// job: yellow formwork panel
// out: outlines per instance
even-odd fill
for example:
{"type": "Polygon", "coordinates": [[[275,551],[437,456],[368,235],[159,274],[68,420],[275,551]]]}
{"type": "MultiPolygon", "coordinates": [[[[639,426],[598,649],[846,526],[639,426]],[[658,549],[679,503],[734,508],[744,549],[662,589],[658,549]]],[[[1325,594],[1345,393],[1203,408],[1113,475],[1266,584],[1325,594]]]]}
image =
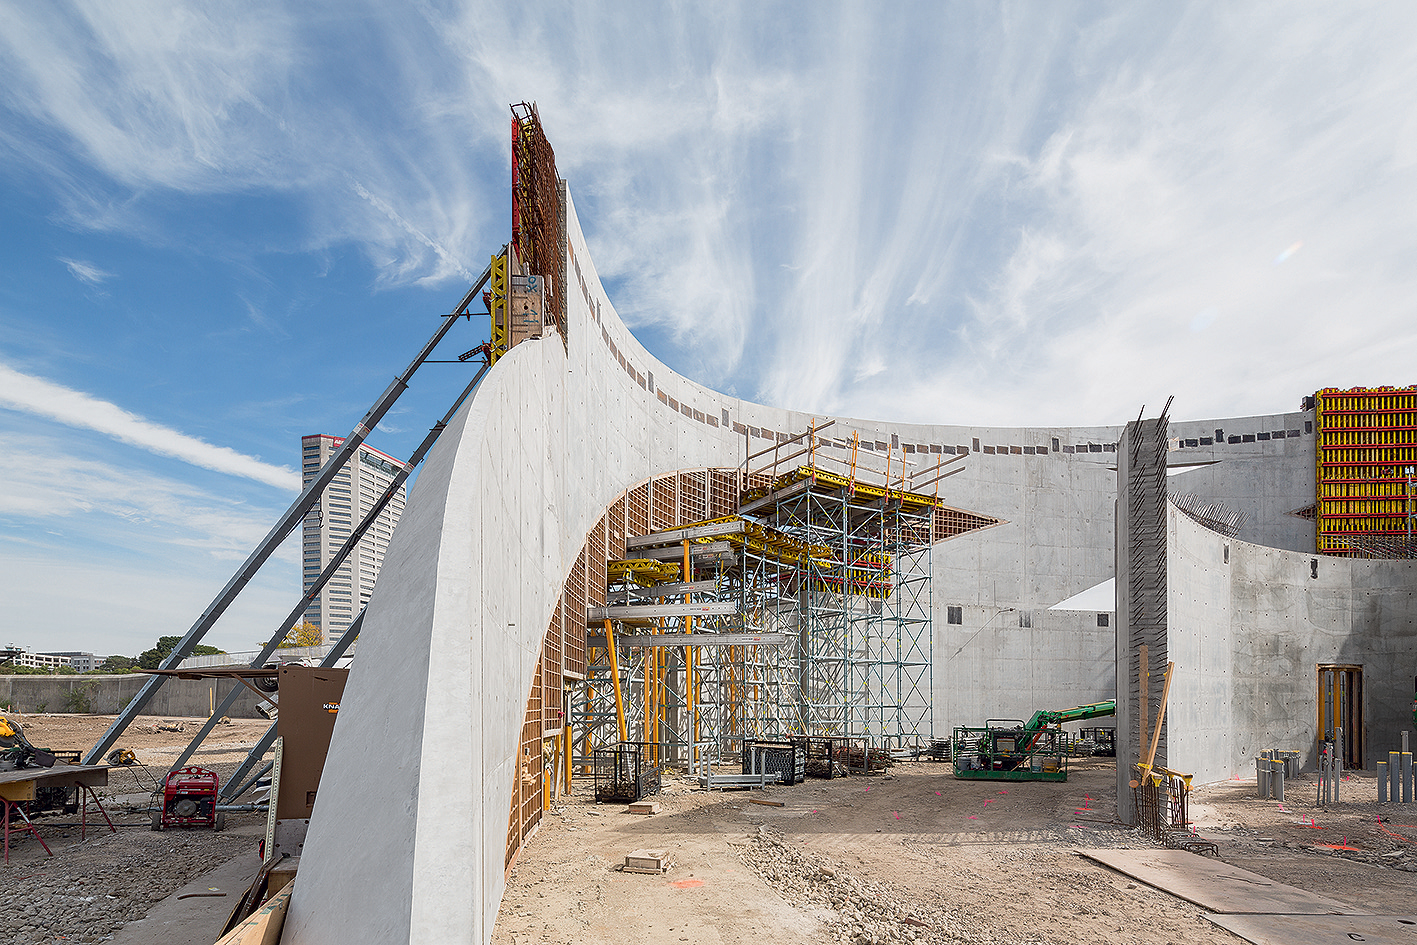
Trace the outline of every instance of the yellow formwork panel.
{"type": "Polygon", "coordinates": [[[1315,394],[1317,549],[1333,553],[1353,553],[1346,536],[1402,533],[1407,527],[1407,468],[1417,464],[1417,386],[1402,388],[1326,388],[1315,394]]]}
{"type": "Polygon", "coordinates": [[[491,259],[491,273],[489,281],[489,309],[491,325],[491,354],[489,360],[493,363],[509,350],[509,324],[508,309],[509,289],[507,255],[504,253],[491,259]]]}

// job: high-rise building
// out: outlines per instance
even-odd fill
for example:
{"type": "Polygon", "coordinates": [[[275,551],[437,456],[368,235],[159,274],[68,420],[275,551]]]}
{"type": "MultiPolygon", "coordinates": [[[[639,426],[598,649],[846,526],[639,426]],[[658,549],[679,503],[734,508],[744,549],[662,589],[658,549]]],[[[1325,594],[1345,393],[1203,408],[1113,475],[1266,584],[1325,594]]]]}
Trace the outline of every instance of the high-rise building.
{"type": "MultiPolygon", "coordinates": [[[[317,505],[304,520],[302,564],[303,590],[308,590],[357,525],[381,497],[405,463],[361,443],[355,456],[334,476],[317,505]]],[[[337,641],[369,599],[378,576],[388,541],[404,509],[405,489],[402,485],[317,597],[308,604],[304,619],[321,630],[326,643],[337,641]]],[[[302,437],[302,485],[308,485],[334,452],[342,446],[345,438],[322,434],[302,437]]]]}

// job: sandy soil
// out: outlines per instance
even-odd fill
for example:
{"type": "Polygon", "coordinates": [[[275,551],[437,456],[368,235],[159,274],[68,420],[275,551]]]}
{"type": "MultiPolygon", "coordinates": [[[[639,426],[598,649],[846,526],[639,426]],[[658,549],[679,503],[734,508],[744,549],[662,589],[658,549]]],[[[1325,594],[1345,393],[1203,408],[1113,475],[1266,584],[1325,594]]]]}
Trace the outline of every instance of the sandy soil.
{"type": "MultiPolygon", "coordinates": [[[[528,844],[511,873],[492,941],[498,945],[532,942],[629,945],[683,941],[706,945],[790,936],[791,940],[862,943],[1184,943],[1191,945],[1241,941],[1203,918],[1202,909],[1078,856],[1080,847],[1153,847],[1146,838],[1115,823],[1112,764],[1101,759],[1080,765],[1063,785],[955,781],[947,764],[898,764],[885,776],[837,779],[751,792],[704,792],[689,782],[669,777],[656,816],[631,815],[623,805],[593,804],[590,782],[580,780],[528,844]],[[666,848],[675,866],[659,877],[618,872],[625,854],[640,848],[666,848]]],[[[1217,843],[1224,861],[1376,913],[1411,914],[1417,879],[1417,806],[1376,805],[1374,778],[1358,773],[1343,783],[1343,804],[1325,809],[1316,806],[1314,780],[1291,781],[1286,803],[1256,799],[1251,781],[1197,788],[1190,811],[1198,834],[1217,843]]],[[[39,826],[56,855],[49,859],[29,837],[15,838],[0,905],[6,941],[98,941],[210,865],[250,849],[260,831],[257,815],[236,815],[227,831],[151,832],[143,809],[113,802],[120,833],[91,832],[83,842],[67,817],[40,818],[39,826]]],[[[159,772],[175,758],[201,720],[144,718],[118,741],[159,772]]],[[[43,747],[85,749],[105,730],[111,716],[25,716],[26,734],[43,747]]],[[[227,775],[267,726],[260,719],[220,726],[194,762],[227,775]]],[[[115,796],[145,793],[141,771],[114,771],[108,793],[115,796]]]]}
{"type": "MultiPolygon", "coordinates": [[[[528,844],[511,876],[492,942],[643,943],[664,941],[731,942],[783,931],[819,940],[848,942],[1231,943],[1241,940],[1202,918],[1202,909],[1080,857],[1079,847],[1154,847],[1142,836],[1115,823],[1113,766],[1100,760],[1083,764],[1063,785],[955,781],[947,765],[897,764],[888,776],[817,781],[760,792],[705,793],[682,781],[668,783],[657,816],[629,815],[623,805],[594,805],[581,789],[528,844]],[[621,873],[612,868],[633,848],[667,848],[676,866],[662,877],[621,873]],[[783,802],[782,808],[754,804],[753,799],[783,802]]],[[[1199,834],[1218,843],[1223,860],[1277,880],[1376,911],[1408,915],[1417,885],[1417,824],[1378,822],[1378,805],[1355,799],[1375,797],[1374,780],[1359,775],[1344,784],[1345,804],[1325,810],[1315,807],[1314,781],[1293,781],[1285,805],[1253,798],[1253,785],[1239,782],[1197,789],[1191,815],[1199,834]]],[[[1417,822],[1417,811],[1398,818],[1417,822]]]]}

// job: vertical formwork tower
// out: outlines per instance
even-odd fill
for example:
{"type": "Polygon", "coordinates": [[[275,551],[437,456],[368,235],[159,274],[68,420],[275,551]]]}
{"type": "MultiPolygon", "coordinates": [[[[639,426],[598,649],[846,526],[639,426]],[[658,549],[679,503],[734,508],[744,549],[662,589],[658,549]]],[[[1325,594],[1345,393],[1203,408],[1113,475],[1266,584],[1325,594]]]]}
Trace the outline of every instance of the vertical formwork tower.
{"type": "Polygon", "coordinates": [[[774,466],[766,484],[747,492],[742,510],[811,547],[826,548],[830,554],[807,556],[790,593],[780,595],[777,624],[793,631],[775,676],[794,679],[793,692],[776,696],[777,711],[796,720],[792,733],[865,738],[875,747],[895,747],[930,736],[931,640],[931,550],[939,502],[935,497],[907,490],[906,464],[884,443],[884,469],[868,470],[857,437],[848,444],[822,439],[813,429],[795,440],[806,438],[807,463],[781,472],[774,466]],[[850,455],[834,458],[832,448],[850,455]]]}
{"type": "Polygon", "coordinates": [[[810,544],[831,548],[831,558],[810,557],[803,567],[796,594],[784,601],[780,622],[794,629],[789,666],[779,668],[778,679],[795,677],[795,691],[778,695],[779,713],[795,716],[794,730],[810,735],[864,737],[877,747],[892,747],[930,735],[929,695],[931,682],[930,541],[933,501],[898,490],[846,480],[815,467],[803,466],[774,482],[772,491],[784,495],[800,482],[809,486],[775,501],[766,513],[773,526],[810,544]]]}
{"type": "Polygon", "coordinates": [[[1391,558],[1417,557],[1412,538],[1412,482],[1417,475],[1417,387],[1383,388],[1322,389],[1314,397],[1318,439],[1316,476],[1317,550],[1327,554],[1391,558]]]}

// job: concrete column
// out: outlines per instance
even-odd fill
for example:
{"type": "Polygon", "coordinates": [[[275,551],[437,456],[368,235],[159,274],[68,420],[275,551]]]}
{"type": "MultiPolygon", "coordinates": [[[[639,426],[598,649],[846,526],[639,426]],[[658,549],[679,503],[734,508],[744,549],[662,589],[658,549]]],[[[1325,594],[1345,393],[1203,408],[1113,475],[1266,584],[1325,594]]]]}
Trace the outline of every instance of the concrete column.
{"type": "Polygon", "coordinates": [[[1405,751],[1400,753],[1401,761],[1402,803],[1411,803],[1413,796],[1413,770],[1412,766],[1413,756],[1411,752],[1405,751]]]}
{"type": "Polygon", "coordinates": [[[1387,766],[1389,778],[1389,797],[1391,801],[1398,802],[1401,798],[1400,774],[1401,766],[1401,753],[1396,751],[1389,751],[1387,766]]]}
{"type": "Polygon", "coordinates": [[[1378,792],[1377,801],[1380,803],[1385,803],[1389,800],[1388,781],[1388,763],[1380,760],[1377,764],[1377,782],[1378,792]]]}

